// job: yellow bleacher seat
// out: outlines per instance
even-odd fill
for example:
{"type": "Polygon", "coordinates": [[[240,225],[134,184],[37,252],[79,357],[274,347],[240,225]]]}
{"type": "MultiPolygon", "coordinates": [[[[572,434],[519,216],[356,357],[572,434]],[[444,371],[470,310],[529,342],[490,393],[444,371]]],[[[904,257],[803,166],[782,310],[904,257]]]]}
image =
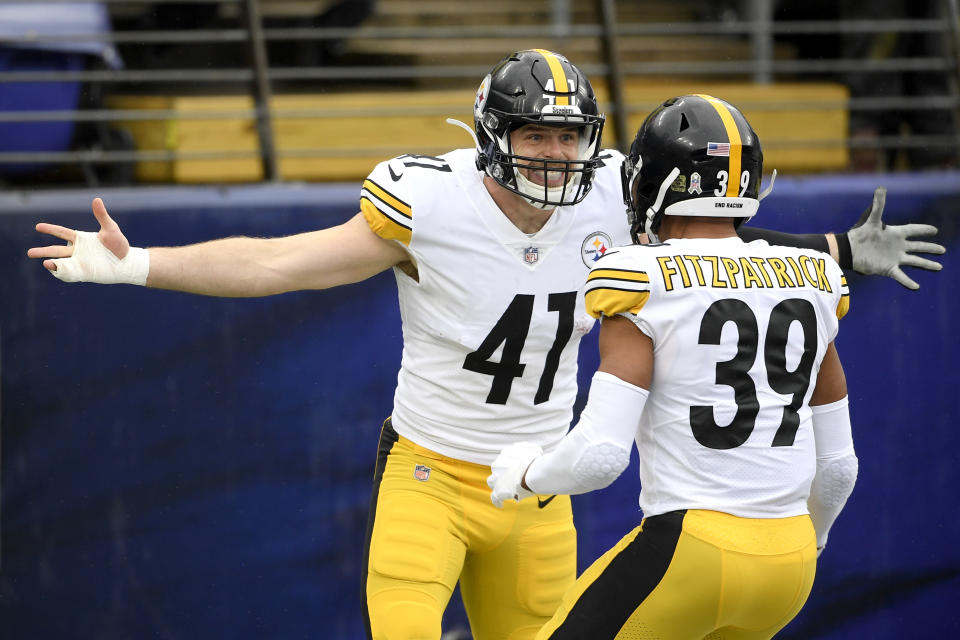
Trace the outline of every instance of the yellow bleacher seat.
{"type": "MultiPolygon", "coordinates": [[[[446,117],[458,118],[472,127],[473,90],[460,89],[436,91],[399,91],[278,95],[273,97],[273,134],[279,158],[279,171],[283,179],[313,181],[357,181],[365,177],[377,162],[404,153],[435,155],[454,148],[473,145],[466,132],[445,122],[446,117]]],[[[676,84],[633,82],[624,86],[624,98],[630,109],[628,140],[650,110],[669,97],[686,93],[708,93],[724,99],[741,108],[759,134],[764,150],[766,169],[784,172],[812,172],[844,170],[848,163],[848,90],[839,84],[676,84]]],[[[130,110],[167,110],[173,113],[168,119],[120,123],[132,133],[139,150],[170,150],[185,155],[172,161],[139,162],[136,176],[143,182],[211,183],[261,181],[263,168],[257,155],[258,139],[256,124],[251,117],[197,118],[198,114],[216,112],[245,112],[253,109],[252,99],[244,96],[116,96],[109,101],[110,108],[130,110]],[[192,154],[218,151],[234,153],[234,157],[215,159],[187,157],[192,154]]],[[[611,116],[612,110],[603,81],[594,82],[602,108],[611,116]]],[[[614,118],[608,117],[604,138],[607,146],[615,146],[616,136],[614,118]]]]}

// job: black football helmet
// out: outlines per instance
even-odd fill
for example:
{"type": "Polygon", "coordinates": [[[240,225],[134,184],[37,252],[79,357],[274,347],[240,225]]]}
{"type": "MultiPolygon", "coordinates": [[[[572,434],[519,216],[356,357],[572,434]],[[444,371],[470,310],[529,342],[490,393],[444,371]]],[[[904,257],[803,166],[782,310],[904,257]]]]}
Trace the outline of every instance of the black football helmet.
{"type": "Polygon", "coordinates": [[[737,226],[755,214],[758,207],[763,157],[758,137],[741,112],[725,101],[706,95],[685,95],[668,100],[650,114],[641,126],[621,169],[623,194],[634,243],[639,233],[647,233],[655,242],[663,215],[733,217],[737,226]]]}
{"type": "Polygon", "coordinates": [[[539,208],[548,209],[580,202],[590,190],[594,173],[600,163],[598,159],[604,116],[598,113],[598,105],[592,88],[586,76],[563,56],[546,50],[536,49],[515,52],[500,61],[484,79],[477,93],[474,107],[475,125],[478,145],[477,166],[505,188],[520,195],[539,208]],[[510,133],[526,124],[579,127],[579,152],[576,160],[534,158],[517,155],[512,151],[510,133]],[[549,172],[564,172],[562,186],[552,187],[535,184],[520,173],[519,169],[547,171],[549,163],[549,172]]]}

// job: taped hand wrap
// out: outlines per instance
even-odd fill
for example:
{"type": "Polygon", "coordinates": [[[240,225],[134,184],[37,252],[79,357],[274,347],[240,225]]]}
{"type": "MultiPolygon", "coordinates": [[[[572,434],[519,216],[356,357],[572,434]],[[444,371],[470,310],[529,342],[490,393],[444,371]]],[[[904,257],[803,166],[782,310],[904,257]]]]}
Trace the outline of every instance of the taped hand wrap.
{"type": "Polygon", "coordinates": [[[72,257],[53,259],[57,269],[51,274],[65,282],[90,282],[104,284],[126,283],[145,286],[149,269],[149,254],[146,249],[130,247],[126,256],[121,260],[102,243],[94,232],[77,231],[72,257]]]}

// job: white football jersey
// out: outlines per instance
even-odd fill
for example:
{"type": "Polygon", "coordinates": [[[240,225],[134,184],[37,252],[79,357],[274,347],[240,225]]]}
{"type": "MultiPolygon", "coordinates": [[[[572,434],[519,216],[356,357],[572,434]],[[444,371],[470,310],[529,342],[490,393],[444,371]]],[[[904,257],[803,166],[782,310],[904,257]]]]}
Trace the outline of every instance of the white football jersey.
{"type": "Polygon", "coordinates": [[[392,416],[396,431],[417,444],[461,460],[489,465],[504,446],[519,441],[532,441],[549,450],[568,431],[577,390],[577,361],[579,340],[595,323],[585,310],[583,288],[590,266],[611,247],[628,242],[629,231],[621,193],[619,171],[622,155],[614,151],[601,153],[606,165],[596,172],[592,190],[581,204],[556,209],[540,231],[528,236],[511,223],[492,199],[475,164],[475,149],[461,149],[436,157],[406,155],[379,164],[363,182],[360,207],[372,230],[382,237],[403,243],[417,269],[418,281],[396,267],[404,345],[392,416]]]}
{"type": "Polygon", "coordinates": [[[640,505],[646,517],[678,509],[712,509],[746,517],[785,517],[807,513],[806,502],[815,470],[815,452],[809,402],[827,346],[837,335],[838,321],[848,309],[848,289],[840,267],[826,254],[807,249],[772,246],[761,240],[745,243],[738,238],[672,240],[656,245],[622,247],[608,253],[589,274],[586,296],[588,311],[594,316],[622,314],[653,340],[655,358],[651,390],[637,430],[641,485],[640,505]]]}

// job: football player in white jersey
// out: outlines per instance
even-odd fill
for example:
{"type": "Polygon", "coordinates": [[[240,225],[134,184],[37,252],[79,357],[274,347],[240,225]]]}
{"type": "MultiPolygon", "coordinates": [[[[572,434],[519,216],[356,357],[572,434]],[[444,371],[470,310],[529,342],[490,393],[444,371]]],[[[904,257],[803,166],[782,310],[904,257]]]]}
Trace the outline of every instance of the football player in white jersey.
{"type": "MultiPolygon", "coordinates": [[[[382,426],[364,560],[364,614],[373,638],[440,638],[442,614],[458,580],[475,639],[531,638],[554,612],[576,572],[576,539],[568,497],[546,495],[496,510],[490,503],[486,481],[492,461],[505,445],[526,440],[550,450],[568,430],[576,391],[576,362],[579,340],[595,323],[584,309],[583,283],[590,267],[614,245],[628,243],[629,229],[623,218],[619,167],[624,155],[599,148],[603,119],[587,77],[563,56],[544,50],[527,50],[506,56],[483,81],[474,101],[476,146],[433,157],[406,155],[378,164],[362,184],[359,213],[343,225],[281,238],[230,238],[182,247],[132,248],[98,198],[93,203],[99,234],[40,223],[37,230],[69,242],[28,251],[63,281],[124,282],[217,296],[261,296],[302,289],[321,289],[359,281],[392,267],[398,284],[404,344],[392,415],[382,426]]],[[[913,251],[943,252],[939,244],[911,242],[910,235],[936,233],[927,225],[882,226],[879,200],[869,221],[847,234],[780,238],[827,249],[828,237],[857,269],[905,278],[901,264],[939,270],[940,264],[915,257],[913,251]]]]}
{"type": "Polygon", "coordinates": [[[643,522],[591,566],[564,597],[562,606],[536,638],[570,639],[661,638],[675,640],[759,640],[771,637],[799,612],[812,588],[818,552],[854,485],[857,473],[843,371],[834,344],[839,320],[848,310],[847,286],[840,267],[824,252],[742,241],[735,228],[754,215],[758,207],[762,157],[759,140],[742,114],[728,103],[707,95],[686,95],[664,102],[641,126],[623,170],[625,199],[634,217],[633,232],[645,231],[654,243],[615,248],[596,263],[588,277],[585,296],[588,313],[602,319],[600,334],[601,361],[579,423],[545,455],[535,441],[509,444],[493,464],[489,483],[494,504],[535,494],[577,494],[607,486],[626,468],[634,441],[639,451],[643,522]]]}

